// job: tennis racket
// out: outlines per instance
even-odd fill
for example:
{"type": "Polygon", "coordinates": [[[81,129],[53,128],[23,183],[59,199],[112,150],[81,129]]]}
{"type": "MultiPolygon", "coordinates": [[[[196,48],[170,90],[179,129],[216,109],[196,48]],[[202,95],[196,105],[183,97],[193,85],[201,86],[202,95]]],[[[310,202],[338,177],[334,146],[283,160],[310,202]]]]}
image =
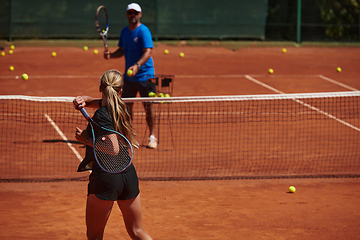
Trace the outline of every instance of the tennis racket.
{"type": "Polygon", "coordinates": [[[99,34],[102,38],[104,42],[105,51],[108,51],[107,41],[109,25],[108,20],[108,16],[106,8],[102,5],[97,8],[95,19],[95,23],[97,30],[99,34]]]}
{"type": "Polygon", "coordinates": [[[100,168],[109,173],[118,173],[122,172],[128,168],[132,161],[133,155],[133,149],[130,143],[126,137],[119,133],[115,131],[100,126],[91,119],[85,108],[81,108],[80,110],[83,115],[88,121],[91,127],[92,136],[93,144],[93,149],[95,158],[100,168]]]}

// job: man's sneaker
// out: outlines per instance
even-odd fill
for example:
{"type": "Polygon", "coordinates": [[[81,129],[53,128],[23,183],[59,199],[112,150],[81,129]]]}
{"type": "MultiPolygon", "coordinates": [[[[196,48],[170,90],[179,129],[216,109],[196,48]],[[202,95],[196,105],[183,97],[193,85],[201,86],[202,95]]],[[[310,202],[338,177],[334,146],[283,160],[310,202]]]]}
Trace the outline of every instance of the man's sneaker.
{"type": "Polygon", "coordinates": [[[157,140],[155,136],[153,135],[152,134],[149,138],[148,148],[152,148],[153,149],[157,148],[157,140]]]}

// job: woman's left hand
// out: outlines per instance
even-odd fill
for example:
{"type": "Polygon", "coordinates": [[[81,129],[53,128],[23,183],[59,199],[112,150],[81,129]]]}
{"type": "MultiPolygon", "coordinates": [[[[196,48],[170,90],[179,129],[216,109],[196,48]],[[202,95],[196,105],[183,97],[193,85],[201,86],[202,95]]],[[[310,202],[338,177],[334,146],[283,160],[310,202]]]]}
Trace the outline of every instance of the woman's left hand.
{"type": "Polygon", "coordinates": [[[75,137],[78,141],[79,141],[83,143],[86,143],[86,141],[88,138],[89,137],[87,132],[77,127],[76,126],[75,137]]]}

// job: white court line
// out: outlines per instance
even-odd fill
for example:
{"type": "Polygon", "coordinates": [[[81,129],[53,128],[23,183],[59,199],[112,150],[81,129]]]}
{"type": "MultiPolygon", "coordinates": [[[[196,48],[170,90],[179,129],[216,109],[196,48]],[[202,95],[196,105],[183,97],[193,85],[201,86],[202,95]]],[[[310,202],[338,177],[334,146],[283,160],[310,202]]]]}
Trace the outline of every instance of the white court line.
{"type": "Polygon", "coordinates": [[[79,160],[80,162],[82,161],[82,157],[81,156],[78,152],[72,145],[64,134],[52,119],[46,114],[45,115],[45,116],[50,123],[55,129],[57,132],[67,144],[69,147],[73,152],[79,160]]]}
{"type": "MultiPolygon", "coordinates": [[[[195,79],[203,79],[210,78],[208,79],[217,78],[243,78],[247,76],[260,77],[268,77],[268,75],[246,74],[248,75],[240,74],[227,75],[223,74],[215,74],[211,75],[175,75],[176,78],[195,79]]],[[[33,79],[72,79],[85,78],[96,79],[100,78],[100,75],[31,75],[30,77],[33,79]]],[[[334,83],[347,88],[351,88],[349,86],[343,85],[340,83],[330,79],[330,80],[322,75],[316,74],[314,75],[272,75],[269,77],[273,78],[290,77],[294,78],[294,77],[298,78],[311,77],[320,77],[326,80],[331,81],[334,83]]],[[[18,76],[8,75],[6,76],[0,76],[0,79],[17,79],[21,77],[22,76],[18,76]]]]}
{"type": "MultiPolygon", "coordinates": [[[[101,75],[32,75],[28,77],[34,79],[52,79],[56,78],[63,79],[68,79],[87,78],[96,79],[100,78],[101,75]]],[[[221,75],[175,75],[176,78],[242,78],[246,75],[223,75],[219,74],[221,75]]],[[[13,76],[9,75],[7,76],[0,76],[0,79],[17,79],[21,77],[22,76],[13,76]]],[[[254,76],[264,76],[262,75],[251,75],[254,76]]]]}
{"type": "Polygon", "coordinates": [[[175,75],[176,78],[242,78],[246,75],[175,75]]]}
{"type": "MultiPolygon", "coordinates": [[[[360,128],[358,128],[336,117],[330,114],[319,109],[304,102],[295,98],[292,100],[298,103],[315,111],[326,116],[347,126],[355,130],[360,132],[360,128]]],[[[268,89],[280,94],[285,94],[285,93],[272,87],[253,78],[251,76],[245,75],[246,78],[268,89]]]]}
{"type": "Polygon", "coordinates": [[[303,102],[303,101],[296,99],[292,99],[296,102],[297,102],[302,105],[316,111],[317,112],[326,116],[347,126],[359,132],[360,132],[360,128],[358,128],[332,115],[317,108],[308,104],[303,102]]]}
{"type": "Polygon", "coordinates": [[[280,78],[303,78],[307,77],[305,78],[314,77],[318,77],[321,75],[319,74],[302,75],[285,75],[287,74],[281,75],[268,75],[270,74],[264,75],[260,75],[246,74],[249,76],[257,77],[261,77],[280,78]]]}
{"type": "MultiPolygon", "coordinates": [[[[30,74],[29,79],[51,79],[58,78],[62,79],[66,78],[70,79],[83,78],[100,78],[100,75],[31,75],[30,74]]],[[[17,79],[21,77],[21,75],[19,76],[11,76],[7,75],[9,76],[0,76],[0,79],[17,79]]]]}
{"type": "Polygon", "coordinates": [[[285,93],[270,86],[262,82],[257,80],[254,78],[248,75],[245,75],[245,79],[246,77],[247,79],[256,83],[264,87],[269,89],[270,90],[280,94],[285,94],[285,93]]]}
{"type": "Polygon", "coordinates": [[[339,82],[335,80],[329,78],[322,75],[320,75],[318,76],[324,80],[328,81],[335,84],[348,89],[354,91],[358,91],[360,90],[351,87],[345,84],[339,82]]]}

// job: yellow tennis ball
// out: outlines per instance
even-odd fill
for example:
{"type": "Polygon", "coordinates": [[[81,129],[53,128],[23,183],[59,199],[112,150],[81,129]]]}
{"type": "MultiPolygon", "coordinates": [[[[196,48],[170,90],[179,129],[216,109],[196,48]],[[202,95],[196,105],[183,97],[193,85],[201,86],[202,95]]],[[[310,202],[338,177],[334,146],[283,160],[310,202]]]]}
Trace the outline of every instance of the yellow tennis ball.
{"type": "Polygon", "coordinates": [[[291,193],[295,193],[296,189],[294,186],[290,186],[289,189],[290,194],[291,193]]]}
{"type": "Polygon", "coordinates": [[[156,94],[153,92],[149,92],[148,95],[150,97],[156,97],[156,94]]]}
{"type": "Polygon", "coordinates": [[[15,48],[14,44],[13,46],[12,44],[10,47],[11,50],[14,50],[15,48]]]}
{"type": "Polygon", "coordinates": [[[57,53],[56,55],[56,52],[52,52],[52,56],[55,57],[56,57],[57,53]]]}
{"type": "Polygon", "coordinates": [[[273,74],[274,70],[270,68],[268,71],[270,74],[273,74]]]}
{"type": "Polygon", "coordinates": [[[183,52],[182,51],[179,55],[181,56],[179,57],[184,57],[185,56],[183,52]]]}
{"type": "Polygon", "coordinates": [[[22,73],[22,79],[26,81],[26,79],[27,81],[29,77],[28,76],[25,72],[23,75],[22,73]]]}
{"type": "Polygon", "coordinates": [[[105,30],[102,30],[102,33],[105,33],[105,30]]]}
{"type": "Polygon", "coordinates": [[[169,54],[169,50],[167,49],[165,49],[164,52],[165,54],[169,54]]]}
{"type": "Polygon", "coordinates": [[[283,48],[282,51],[284,53],[288,52],[287,51],[286,48],[283,48]]]}
{"type": "Polygon", "coordinates": [[[11,65],[9,68],[10,71],[13,71],[14,69],[13,65],[12,67],[11,65]]]}
{"type": "Polygon", "coordinates": [[[13,54],[13,50],[9,50],[9,54],[13,54]]]}
{"type": "Polygon", "coordinates": [[[85,46],[82,48],[86,51],[89,49],[87,48],[89,47],[85,46]]]}
{"type": "MultiPolygon", "coordinates": [[[[158,96],[158,97],[163,98],[164,96],[164,94],[163,93],[159,93],[158,96]]],[[[160,102],[162,104],[165,102],[160,102]]]]}
{"type": "Polygon", "coordinates": [[[342,71],[340,67],[337,67],[337,72],[341,72],[342,71]]]}
{"type": "Polygon", "coordinates": [[[1,56],[5,56],[5,52],[1,52],[1,56]]]}
{"type": "Polygon", "coordinates": [[[132,75],[133,71],[130,69],[127,70],[127,75],[130,76],[132,75]]]}
{"type": "Polygon", "coordinates": [[[170,97],[170,94],[166,93],[168,94],[165,94],[165,97],[170,97]]]}
{"type": "Polygon", "coordinates": [[[94,54],[98,54],[98,50],[96,48],[94,51],[94,54]]]}

